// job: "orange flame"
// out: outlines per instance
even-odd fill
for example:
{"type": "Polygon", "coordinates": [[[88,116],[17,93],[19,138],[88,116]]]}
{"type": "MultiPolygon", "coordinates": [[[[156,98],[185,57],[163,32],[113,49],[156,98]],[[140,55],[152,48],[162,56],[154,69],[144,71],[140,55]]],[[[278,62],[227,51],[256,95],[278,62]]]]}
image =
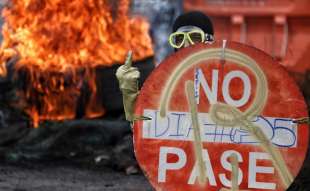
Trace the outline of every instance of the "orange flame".
{"type": "Polygon", "coordinates": [[[16,55],[19,59],[15,66],[15,71],[23,71],[27,73],[26,78],[29,83],[25,90],[19,92],[19,96],[24,100],[24,109],[32,118],[36,127],[41,120],[56,120],[71,119],[76,116],[77,104],[85,83],[90,92],[89,100],[85,109],[85,117],[92,117],[102,115],[104,111],[100,104],[97,92],[95,66],[109,66],[115,63],[122,63],[128,50],[133,50],[134,60],[139,60],[153,55],[152,43],[148,34],[149,24],[142,18],[128,18],[130,0],[118,0],[113,7],[111,1],[105,0],[12,0],[8,6],[1,12],[6,21],[2,29],[3,39],[0,49],[0,60],[2,64],[0,68],[0,75],[6,75],[5,62],[16,55]]]}

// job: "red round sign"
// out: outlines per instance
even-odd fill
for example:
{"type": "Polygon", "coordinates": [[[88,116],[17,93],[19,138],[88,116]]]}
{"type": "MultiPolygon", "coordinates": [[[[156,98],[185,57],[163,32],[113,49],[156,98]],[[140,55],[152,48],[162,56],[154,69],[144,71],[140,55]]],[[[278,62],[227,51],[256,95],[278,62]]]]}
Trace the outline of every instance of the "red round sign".
{"type": "Polygon", "coordinates": [[[242,44],[222,41],[209,45],[202,44],[183,49],[170,56],[157,67],[146,81],[137,100],[135,115],[148,117],[152,120],[134,121],[134,145],[137,159],[142,169],[153,186],[157,191],[226,190],[286,190],[298,173],[303,163],[308,145],[308,125],[298,125],[293,123],[293,119],[307,116],[307,108],[303,97],[294,81],[284,69],[267,54],[257,49],[242,44]]]}

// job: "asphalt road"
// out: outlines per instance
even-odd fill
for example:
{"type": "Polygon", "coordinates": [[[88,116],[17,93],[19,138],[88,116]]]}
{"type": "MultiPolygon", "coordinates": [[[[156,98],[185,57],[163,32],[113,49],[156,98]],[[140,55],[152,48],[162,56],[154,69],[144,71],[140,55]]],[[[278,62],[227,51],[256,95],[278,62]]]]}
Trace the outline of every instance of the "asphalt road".
{"type": "Polygon", "coordinates": [[[69,166],[50,166],[28,167],[22,167],[0,164],[0,191],[151,191],[153,190],[145,178],[142,174],[136,175],[127,175],[121,172],[116,172],[109,169],[88,169],[69,166]]]}

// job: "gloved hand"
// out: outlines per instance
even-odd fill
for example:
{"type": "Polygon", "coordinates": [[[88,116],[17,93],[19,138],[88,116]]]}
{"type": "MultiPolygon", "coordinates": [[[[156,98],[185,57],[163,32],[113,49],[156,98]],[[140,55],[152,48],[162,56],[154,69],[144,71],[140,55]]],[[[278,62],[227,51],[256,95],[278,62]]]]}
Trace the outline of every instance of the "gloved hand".
{"type": "Polygon", "coordinates": [[[131,123],[134,119],[134,108],[135,102],[139,92],[138,82],[139,76],[140,78],[140,73],[136,67],[132,67],[132,53],[133,52],[129,51],[126,59],[125,64],[119,67],[116,72],[116,76],[119,82],[119,86],[121,91],[122,91],[123,97],[123,101],[126,118],[126,120],[131,121],[131,123]]]}

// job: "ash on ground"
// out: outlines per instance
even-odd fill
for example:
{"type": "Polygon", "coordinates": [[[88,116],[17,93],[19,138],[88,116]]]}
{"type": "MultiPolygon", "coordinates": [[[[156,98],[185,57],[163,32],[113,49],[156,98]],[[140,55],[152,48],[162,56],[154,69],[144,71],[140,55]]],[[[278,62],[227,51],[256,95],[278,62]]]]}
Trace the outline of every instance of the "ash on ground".
{"type": "Polygon", "coordinates": [[[39,164],[35,167],[23,167],[0,164],[0,191],[152,191],[151,187],[145,178],[142,174],[133,175],[129,176],[124,173],[115,171],[108,169],[99,169],[77,168],[72,166],[54,165],[51,166],[39,164]]]}

